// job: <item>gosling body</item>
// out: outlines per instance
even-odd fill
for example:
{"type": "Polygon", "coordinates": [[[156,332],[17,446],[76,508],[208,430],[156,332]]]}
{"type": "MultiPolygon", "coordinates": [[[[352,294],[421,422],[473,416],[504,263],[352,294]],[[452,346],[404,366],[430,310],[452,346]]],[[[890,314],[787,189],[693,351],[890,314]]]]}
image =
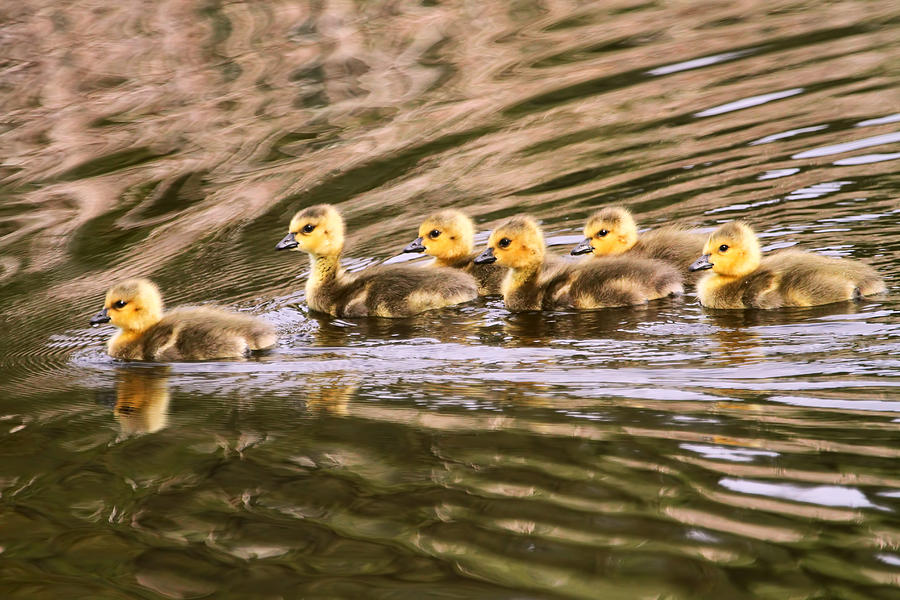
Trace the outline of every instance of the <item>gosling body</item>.
{"type": "Polygon", "coordinates": [[[506,268],[493,263],[475,264],[474,259],[480,254],[474,250],[474,225],[471,219],[460,211],[447,209],[428,216],[419,227],[418,237],[403,249],[404,253],[425,253],[435,258],[428,266],[458,269],[470,274],[477,283],[479,296],[502,294],[501,286],[506,273],[506,268]]]}
{"type": "Polygon", "coordinates": [[[330,205],[317,205],[298,212],[291,221],[288,234],[275,248],[279,250],[304,250],[310,255],[311,272],[306,285],[307,303],[311,309],[338,317],[403,317],[472,300],[478,296],[477,284],[471,275],[458,270],[442,267],[424,269],[402,265],[390,265],[374,267],[355,274],[348,273],[339,265],[344,243],[344,223],[338,211],[330,205]]]}
{"type": "Polygon", "coordinates": [[[593,214],[587,221],[583,231],[585,239],[570,252],[574,255],[592,253],[594,257],[618,256],[622,255],[635,256],[663,261],[674,265],[684,277],[695,278],[688,268],[703,248],[706,239],[704,235],[673,226],[667,226],[640,234],[631,212],[622,207],[606,207],[593,214]]]}
{"type": "Polygon", "coordinates": [[[119,332],[108,341],[107,350],[110,357],[125,360],[156,361],[201,360],[245,357],[250,351],[264,350],[275,345],[277,338],[271,325],[258,318],[213,307],[183,307],[164,313],[162,299],[157,287],[147,279],[132,279],[117,284],[108,291],[103,309],[90,320],[92,325],[109,322],[119,328],[119,332]]]}
{"type": "Polygon", "coordinates": [[[661,261],[635,257],[611,257],[579,263],[549,262],[545,261],[545,246],[542,233],[536,222],[529,217],[514,217],[492,232],[487,248],[475,262],[495,262],[508,268],[502,287],[506,307],[513,312],[545,310],[590,309],[635,305],[682,292],[682,279],[676,268],[661,261]]]}
{"type": "Polygon", "coordinates": [[[756,235],[750,227],[740,222],[732,222],[724,225],[711,234],[703,249],[703,255],[690,267],[697,271],[710,270],[698,281],[697,291],[702,305],[709,308],[724,309],[806,307],[850,300],[883,292],[886,288],[883,280],[872,267],[857,261],[833,258],[795,250],[783,250],[762,258],[756,235]]]}

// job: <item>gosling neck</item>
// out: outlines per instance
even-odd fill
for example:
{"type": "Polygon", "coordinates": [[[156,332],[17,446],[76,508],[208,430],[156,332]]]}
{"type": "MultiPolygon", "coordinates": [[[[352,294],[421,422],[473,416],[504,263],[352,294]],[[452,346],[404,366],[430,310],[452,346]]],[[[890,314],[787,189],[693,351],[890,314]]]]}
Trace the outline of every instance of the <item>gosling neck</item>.
{"type": "Polygon", "coordinates": [[[128,359],[138,359],[137,350],[140,346],[140,341],[144,333],[144,330],[128,329],[120,329],[118,333],[111,338],[108,342],[107,347],[109,355],[117,358],[128,359]]]}
{"type": "Polygon", "coordinates": [[[533,310],[539,309],[542,301],[539,283],[539,277],[542,265],[538,263],[522,267],[510,268],[502,284],[502,291],[507,308],[514,311],[533,310]]]}
{"type": "Polygon", "coordinates": [[[519,287],[537,280],[539,274],[541,269],[542,263],[535,263],[524,266],[511,268],[509,270],[509,279],[513,287],[519,287]]]}
{"type": "Polygon", "coordinates": [[[330,255],[319,255],[310,253],[311,271],[307,283],[307,289],[317,289],[330,284],[340,277],[343,272],[339,262],[340,254],[330,255]]]}

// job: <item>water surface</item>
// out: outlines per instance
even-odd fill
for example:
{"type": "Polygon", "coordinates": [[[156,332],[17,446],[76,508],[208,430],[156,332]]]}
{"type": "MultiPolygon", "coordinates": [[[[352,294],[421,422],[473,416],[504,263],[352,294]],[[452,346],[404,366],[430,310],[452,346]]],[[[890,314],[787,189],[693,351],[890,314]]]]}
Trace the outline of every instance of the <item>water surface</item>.
{"type": "Polygon", "coordinates": [[[0,8],[0,323],[0,589],[7,598],[900,598],[900,358],[900,203],[900,96],[897,92],[898,7],[890,2],[657,3],[653,2],[219,2],[95,3],[28,0],[0,8]],[[646,228],[672,222],[708,229],[738,217],[753,223],[768,250],[791,246],[868,261],[886,275],[890,293],[868,301],[780,311],[703,311],[692,293],[639,308],[572,313],[509,315],[497,298],[400,320],[350,321],[309,314],[304,303],[305,256],[273,251],[295,209],[319,202],[336,203],[348,220],[350,269],[395,259],[429,211],[453,205],[478,221],[481,243],[497,221],[523,211],[541,219],[557,254],[578,240],[584,218],[599,206],[624,202],[646,228]],[[272,321],[282,338],[274,352],[247,360],[159,365],[118,363],[103,353],[112,329],[87,327],[111,281],[138,274],[158,281],[170,305],[214,301],[272,321]]]}

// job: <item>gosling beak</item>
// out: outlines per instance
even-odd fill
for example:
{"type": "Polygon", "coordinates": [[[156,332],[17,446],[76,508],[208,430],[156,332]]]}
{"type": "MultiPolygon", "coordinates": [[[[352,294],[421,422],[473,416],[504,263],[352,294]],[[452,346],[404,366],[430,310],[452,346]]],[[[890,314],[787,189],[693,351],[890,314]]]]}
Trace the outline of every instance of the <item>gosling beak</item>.
{"type": "Polygon", "coordinates": [[[591,244],[591,238],[586,238],[570,251],[570,255],[579,255],[593,252],[593,248],[591,244]]]}
{"type": "Polygon", "coordinates": [[[288,233],[275,247],[276,250],[288,250],[293,249],[298,247],[298,243],[295,238],[295,233],[288,233]]]}
{"type": "Polygon", "coordinates": [[[418,237],[412,242],[403,249],[402,253],[420,253],[425,251],[426,249],[423,243],[423,237],[418,237]]]}
{"type": "Polygon", "coordinates": [[[100,324],[106,323],[110,321],[110,317],[107,308],[104,308],[100,311],[90,319],[90,326],[96,326],[100,324]]]}
{"type": "Polygon", "coordinates": [[[494,263],[497,259],[493,253],[493,249],[491,247],[487,247],[483,252],[476,257],[473,261],[476,264],[485,264],[494,263]]]}
{"type": "Polygon", "coordinates": [[[704,254],[696,261],[689,266],[689,271],[694,272],[696,271],[709,269],[715,266],[710,261],[710,254],[704,254]]]}

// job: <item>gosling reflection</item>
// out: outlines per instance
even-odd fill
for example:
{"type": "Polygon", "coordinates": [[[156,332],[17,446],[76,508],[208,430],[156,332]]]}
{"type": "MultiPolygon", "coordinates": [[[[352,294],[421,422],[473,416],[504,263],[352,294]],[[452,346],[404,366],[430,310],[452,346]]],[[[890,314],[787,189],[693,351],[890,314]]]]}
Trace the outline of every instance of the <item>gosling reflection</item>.
{"type": "Polygon", "coordinates": [[[315,373],[310,374],[305,385],[306,391],[305,402],[307,410],[311,413],[326,415],[345,416],[349,414],[350,403],[359,386],[359,382],[357,378],[338,371],[315,373]]]}
{"type": "Polygon", "coordinates": [[[170,399],[169,386],[169,366],[156,366],[154,367],[134,367],[120,368],[117,373],[116,392],[116,400],[113,413],[120,426],[121,433],[125,435],[135,435],[159,431],[167,426],[168,408],[170,399]]]}
{"type": "Polygon", "coordinates": [[[645,305],[623,308],[608,308],[600,310],[564,312],[522,312],[508,315],[504,323],[504,331],[513,345],[541,346],[565,340],[586,340],[614,335],[618,332],[627,331],[635,331],[650,324],[670,319],[673,308],[681,300],[670,298],[666,298],[645,305]]]}
{"type": "Polygon", "coordinates": [[[706,309],[704,319],[716,328],[712,337],[717,343],[718,356],[722,362],[734,365],[758,363],[766,358],[765,348],[772,349],[772,336],[782,337],[782,341],[793,344],[798,342],[798,334],[815,335],[817,326],[829,330],[829,336],[842,322],[852,327],[858,320],[850,317],[861,312],[862,305],[852,302],[845,302],[809,307],[792,307],[768,310],[751,310],[741,311],[706,309]]]}
{"type": "Polygon", "coordinates": [[[744,365],[762,361],[765,357],[761,344],[761,338],[757,333],[743,328],[720,328],[715,329],[714,338],[717,342],[716,349],[720,361],[730,365],[744,365]]]}

